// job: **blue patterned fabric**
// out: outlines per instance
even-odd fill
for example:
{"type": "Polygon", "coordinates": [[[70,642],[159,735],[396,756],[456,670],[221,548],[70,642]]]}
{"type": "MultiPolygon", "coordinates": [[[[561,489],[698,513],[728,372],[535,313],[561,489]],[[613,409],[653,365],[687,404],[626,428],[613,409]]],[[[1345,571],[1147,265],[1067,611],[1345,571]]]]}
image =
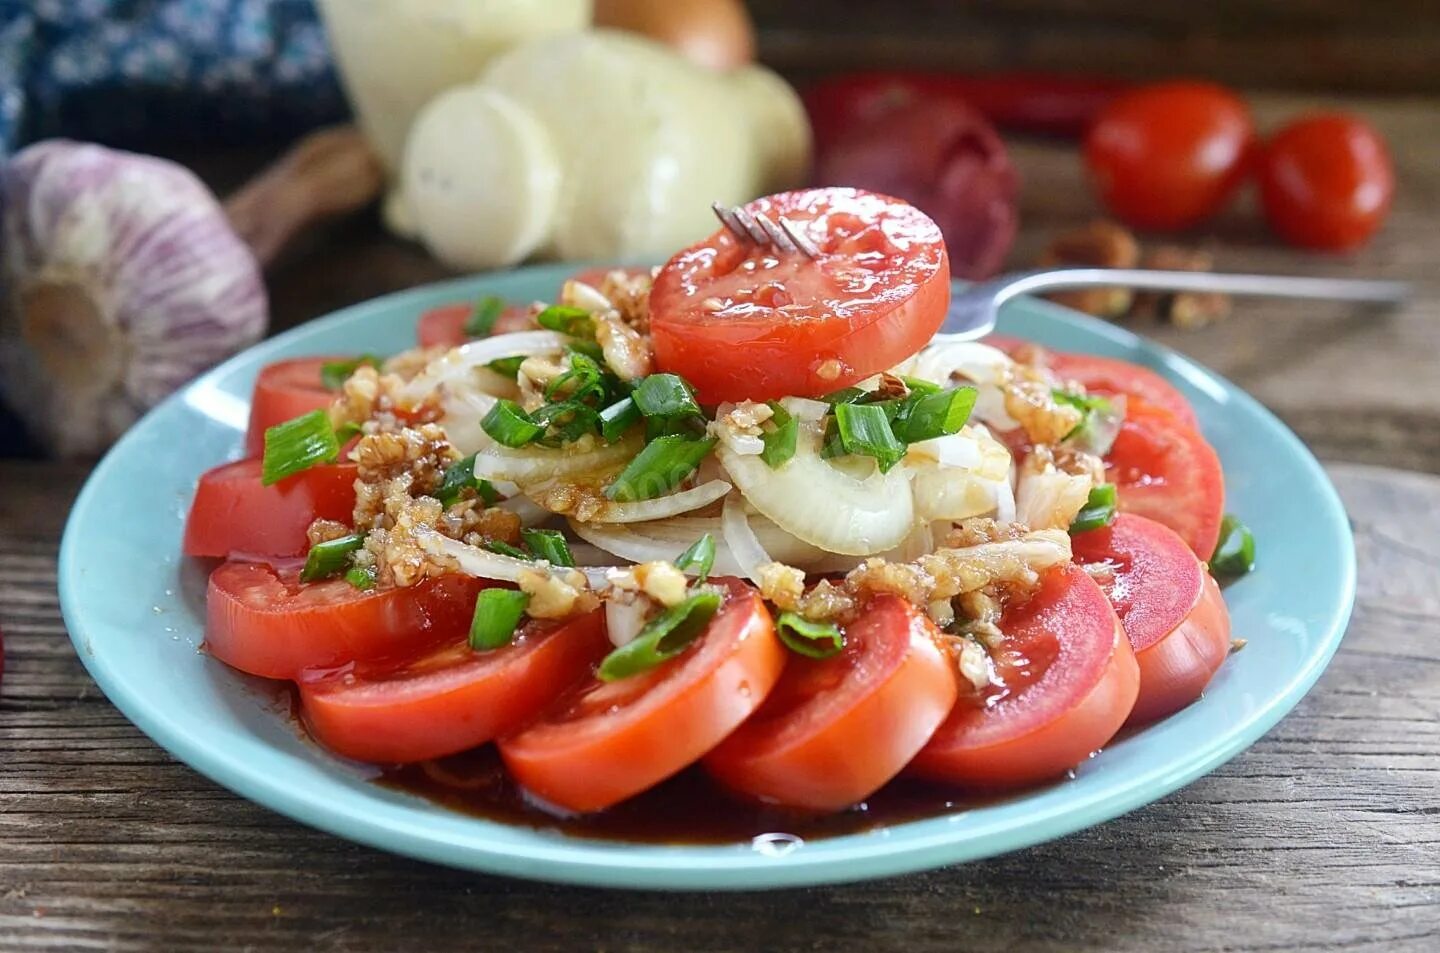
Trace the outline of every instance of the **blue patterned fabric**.
{"type": "Polygon", "coordinates": [[[294,135],[298,131],[343,117],[347,111],[330,59],[325,36],[312,0],[0,0],[0,154],[6,154],[33,140],[60,135],[118,145],[233,142],[294,135]]]}

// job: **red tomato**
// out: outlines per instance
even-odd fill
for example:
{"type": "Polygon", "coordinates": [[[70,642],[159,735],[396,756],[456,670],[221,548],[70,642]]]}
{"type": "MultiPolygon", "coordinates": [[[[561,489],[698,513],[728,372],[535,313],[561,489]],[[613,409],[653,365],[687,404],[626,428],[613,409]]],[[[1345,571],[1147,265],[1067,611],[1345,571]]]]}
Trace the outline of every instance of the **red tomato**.
{"type": "Polygon", "coordinates": [[[324,387],[322,380],[322,368],[324,364],[352,359],[345,356],[320,356],[285,360],[266,366],[258,375],[254,388],[246,437],[246,455],[257,457],[264,453],[264,432],[270,427],[317,409],[328,409],[337,393],[324,387]]]}
{"type": "Polygon", "coordinates": [[[1364,119],[1342,114],[1323,114],[1303,118],[1284,127],[1268,142],[1261,155],[1259,174],[1260,191],[1267,221],[1284,240],[1302,247],[1335,251],[1349,250],[1364,244],[1382,224],[1391,206],[1395,185],[1392,161],[1384,139],[1364,119]]]}
{"type": "Polygon", "coordinates": [[[237,554],[254,557],[303,555],[308,549],[307,528],[318,518],[350,523],[355,505],[356,466],[350,463],[315,466],[267,487],[261,483],[262,461],[254,458],[216,466],[201,476],[186,522],[182,551],[189,556],[229,557],[237,554]]]}
{"type": "Polygon", "coordinates": [[[1083,565],[1104,565],[1114,573],[1109,580],[1100,580],[1134,649],[1140,672],[1140,692],[1128,723],[1142,724],[1173,713],[1197,699],[1229,653],[1230,629],[1228,611],[1216,583],[1184,541],[1164,525],[1134,514],[1120,514],[1109,527],[1078,534],[1072,540],[1074,558],[1083,565]]]}
{"type": "Polygon", "coordinates": [[[1181,230],[1200,224],[1221,209],[1243,179],[1255,136],[1249,110],[1241,99],[1223,87],[1211,83],[1180,81],[1147,86],[1119,97],[1102,111],[1085,140],[1085,157],[1092,180],[1106,208],[1132,226],[1162,230],[1181,230]]]}
{"type": "Polygon", "coordinates": [[[266,564],[233,562],[222,563],[211,575],[207,595],[206,647],[212,656],[244,672],[271,678],[298,678],[306,669],[334,667],[355,661],[406,657],[468,631],[481,581],[453,573],[408,587],[362,591],[340,578],[302,585],[295,570],[278,570],[266,564]]]}
{"type": "Polygon", "coordinates": [[[775,254],[739,240],[724,229],[673,257],[658,274],[651,295],[651,331],[658,367],[681,375],[696,387],[701,402],[821,395],[892,367],[924,346],[942,323],[950,294],[948,260],[938,226],[912,205],[884,196],[842,187],[780,193],[748,204],[749,212],[784,218],[821,248],[818,262],[800,254],[775,254]]]}
{"type": "MultiPolygon", "coordinates": [[[[465,327],[475,312],[475,304],[470,301],[436,307],[422,314],[417,325],[417,342],[422,347],[456,347],[472,339],[465,331],[465,327]]],[[[509,305],[501,312],[496,321],[491,333],[498,334],[535,329],[531,307],[520,305],[509,305]]]]}
{"type": "Polygon", "coordinates": [[[938,633],[927,617],[899,597],[882,595],[845,631],[846,645],[841,654],[825,660],[791,658],[776,688],[759,711],[704,759],[706,770],[731,788],[763,801],[817,811],[838,811],[870,796],[903,768],[943,722],[956,701],[957,681],[955,662],[937,643],[938,633]]]}
{"type": "Polygon", "coordinates": [[[335,752],[358,760],[381,763],[413,762],[458,753],[519,729],[564,691],[588,674],[611,646],[605,635],[603,611],[598,610],[560,625],[529,623],[509,647],[477,653],[463,640],[394,667],[358,665],[353,669],[299,682],[304,719],[316,739],[335,752]]]}
{"type": "Polygon", "coordinates": [[[1072,565],[1047,573],[1038,592],[1028,601],[1007,611],[999,626],[1006,638],[1003,646],[991,656],[1000,683],[978,692],[964,684],[953,712],[911,764],[917,774],[941,781],[977,788],[1009,788],[1048,780],[1079,764],[1111,739],[1128,717],[1138,693],[1139,673],[1132,649],[1104,593],[1081,568],[1072,565]]]}
{"type": "Polygon", "coordinates": [[[1186,425],[1169,412],[1133,398],[1127,402],[1125,420],[1106,460],[1107,479],[1116,485],[1119,509],[1153,519],[1176,531],[1198,557],[1209,560],[1217,544],[1224,511],[1224,477],[1217,453],[1194,428],[1186,425]]]}
{"type": "Polygon", "coordinates": [[[703,756],[758,708],[781,674],[786,652],[774,635],[772,620],[757,593],[736,582],[704,634],[682,654],[646,673],[609,683],[594,681],[582,687],[567,703],[522,732],[498,743],[504,762],[517,781],[541,800],[571,811],[590,812],[605,809],[660,782],[703,756]]]}

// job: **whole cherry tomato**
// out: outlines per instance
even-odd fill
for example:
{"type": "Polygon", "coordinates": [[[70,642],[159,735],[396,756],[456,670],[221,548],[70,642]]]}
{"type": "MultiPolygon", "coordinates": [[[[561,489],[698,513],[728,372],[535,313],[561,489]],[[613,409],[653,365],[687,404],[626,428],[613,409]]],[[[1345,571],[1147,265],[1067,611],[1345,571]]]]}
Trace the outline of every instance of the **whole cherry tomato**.
{"type": "Polygon", "coordinates": [[[1255,136],[1248,107],[1232,92],[1215,84],[1185,81],[1151,85],[1119,97],[1102,111],[1085,140],[1085,158],[1099,197],[1110,212],[1134,227],[1162,230],[1182,230],[1201,223],[1219,211],[1243,179],[1255,136]]]}
{"type": "Polygon", "coordinates": [[[1384,139],[1364,120],[1346,114],[1320,114],[1299,119],[1282,128],[1263,149],[1259,169],[1259,182],[1265,215],[1272,228],[1288,242],[1302,247],[1335,251],[1351,250],[1365,243],[1381,225],[1390,209],[1394,190],[1394,171],[1384,139]]]}

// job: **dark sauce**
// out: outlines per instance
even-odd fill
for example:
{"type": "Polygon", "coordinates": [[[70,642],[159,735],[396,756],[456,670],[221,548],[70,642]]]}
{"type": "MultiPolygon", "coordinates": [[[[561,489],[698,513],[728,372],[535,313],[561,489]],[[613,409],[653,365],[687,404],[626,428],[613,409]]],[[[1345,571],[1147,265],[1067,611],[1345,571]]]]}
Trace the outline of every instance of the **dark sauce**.
{"type": "Polygon", "coordinates": [[[747,803],[729,794],[695,766],[656,787],[610,809],[594,814],[561,816],[537,805],[511,780],[492,745],[433,762],[387,768],[379,781],[384,786],[415,794],[462,813],[498,822],[596,839],[667,844],[769,843],[783,851],[788,839],[810,840],[860,832],[917,819],[962,812],[994,801],[963,795],[952,788],[908,778],[893,780],[865,802],[840,813],[818,815],[747,803]]]}

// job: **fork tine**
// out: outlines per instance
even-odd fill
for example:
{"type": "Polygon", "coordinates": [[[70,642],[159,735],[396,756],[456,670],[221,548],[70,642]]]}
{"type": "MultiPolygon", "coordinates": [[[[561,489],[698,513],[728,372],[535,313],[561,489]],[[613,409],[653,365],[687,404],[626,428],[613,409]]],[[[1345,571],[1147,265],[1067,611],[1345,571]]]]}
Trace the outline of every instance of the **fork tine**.
{"type": "Polygon", "coordinates": [[[810,239],[792,225],[788,220],[781,216],[778,220],[779,227],[801,252],[811,259],[816,259],[819,255],[819,249],[812,243],[810,239]]]}
{"type": "Polygon", "coordinates": [[[742,242],[748,242],[753,240],[750,234],[736,218],[733,211],[717,201],[713,201],[711,205],[712,210],[724,228],[731,232],[734,236],[742,242]]]}
{"type": "Polygon", "coordinates": [[[798,249],[790,237],[765,214],[761,213],[754,216],[755,221],[762,227],[774,244],[787,253],[795,253],[798,249]]]}
{"type": "Polygon", "coordinates": [[[750,214],[740,207],[735,207],[729,211],[743,227],[755,243],[763,246],[771,244],[770,236],[766,232],[755,220],[750,214]]]}

